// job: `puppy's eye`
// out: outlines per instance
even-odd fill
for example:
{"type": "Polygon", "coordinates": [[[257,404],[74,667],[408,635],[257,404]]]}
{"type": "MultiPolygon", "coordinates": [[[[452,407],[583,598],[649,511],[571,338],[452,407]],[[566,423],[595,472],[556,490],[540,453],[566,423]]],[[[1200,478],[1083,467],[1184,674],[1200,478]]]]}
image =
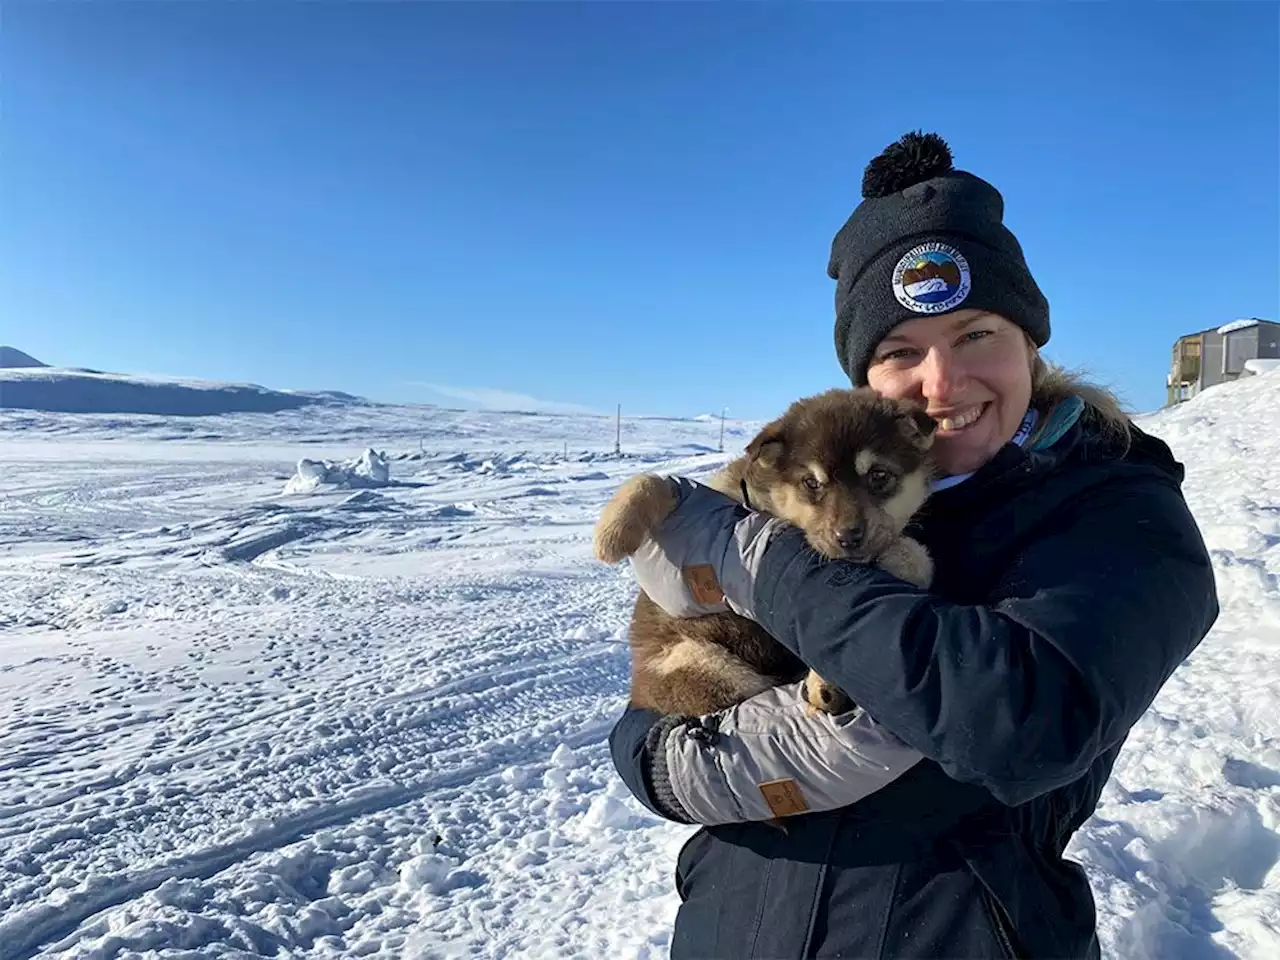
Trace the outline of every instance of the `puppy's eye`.
{"type": "Polygon", "coordinates": [[[866,475],[867,484],[872,493],[883,495],[887,493],[894,487],[895,477],[891,472],[881,467],[873,467],[866,475]]]}
{"type": "Polygon", "coordinates": [[[812,475],[809,475],[804,478],[803,483],[808,490],[815,492],[821,489],[822,485],[818,479],[812,475]]]}

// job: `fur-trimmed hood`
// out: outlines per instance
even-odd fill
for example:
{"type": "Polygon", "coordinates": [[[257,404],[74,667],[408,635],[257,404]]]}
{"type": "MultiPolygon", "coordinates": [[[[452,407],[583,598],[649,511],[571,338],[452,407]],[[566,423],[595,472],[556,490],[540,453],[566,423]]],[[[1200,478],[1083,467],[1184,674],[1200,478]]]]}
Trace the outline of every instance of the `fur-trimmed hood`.
{"type": "Polygon", "coordinates": [[[1077,396],[1085,405],[1087,419],[1106,440],[1126,443],[1132,435],[1133,423],[1116,396],[1105,388],[1092,383],[1078,374],[1048,363],[1038,356],[1034,362],[1031,406],[1045,416],[1063,402],[1077,396]]]}

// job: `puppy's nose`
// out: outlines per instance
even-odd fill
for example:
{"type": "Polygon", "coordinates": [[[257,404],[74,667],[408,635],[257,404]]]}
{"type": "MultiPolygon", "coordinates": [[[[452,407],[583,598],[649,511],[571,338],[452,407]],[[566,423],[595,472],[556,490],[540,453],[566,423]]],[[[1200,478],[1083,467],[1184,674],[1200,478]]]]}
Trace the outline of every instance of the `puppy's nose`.
{"type": "Polygon", "coordinates": [[[849,550],[853,550],[860,546],[863,541],[865,534],[865,528],[862,523],[858,523],[839,532],[836,537],[837,542],[842,549],[849,550]]]}

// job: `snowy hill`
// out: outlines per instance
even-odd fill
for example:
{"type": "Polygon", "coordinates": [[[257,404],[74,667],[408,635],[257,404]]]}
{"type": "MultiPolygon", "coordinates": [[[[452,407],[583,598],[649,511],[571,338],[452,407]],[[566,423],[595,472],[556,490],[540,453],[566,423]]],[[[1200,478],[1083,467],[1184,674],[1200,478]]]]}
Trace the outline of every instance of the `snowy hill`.
{"type": "MultiPolygon", "coordinates": [[[[613,455],[613,417],[481,414],[423,408],[328,404],[300,410],[188,418],[0,412],[0,876],[0,958],[208,955],[319,957],[663,957],[677,900],[670,884],[675,852],[691,831],[647,816],[612,773],[605,738],[627,688],[626,626],[635,588],[627,573],[592,561],[589,532],[600,507],[622,479],[646,468],[703,476],[742,448],[755,426],[728,421],[725,454],[714,453],[718,422],[624,418],[621,456],[613,455]],[[376,477],[371,484],[329,483],[342,461],[376,477]]],[[[1280,372],[1215,388],[1142,424],[1169,441],[1188,468],[1186,492],[1212,550],[1224,611],[1212,635],[1178,671],[1132,736],[1098,810],[1068,851],[1090,872],[1107,956],[1127,960],[1280,956],[1280,469],[1280,372]]]]}
{"type": "MultiPolygon", "coordinates": [[[[15,409],[67,413],[125,413],[170,416],[205,416],[238,412],[276,412],[325,403],[351,402],[357,400],[342,394],[289,392],[273,390],[254,385],[179,379],[167,379],[104,373],[92,370],[53,368],[34,361],[30,364],[16,363],[0,365],[0,409],[15,409]]],[[[18,351],[10,351],[19,359],[26,356],[18,351]]]]}
{"type": "Polygon", "coordinates": [[[45,367],[47,365],[26,354],[21,351],[11,347],[0,345],[0,369],[45,367]]]}

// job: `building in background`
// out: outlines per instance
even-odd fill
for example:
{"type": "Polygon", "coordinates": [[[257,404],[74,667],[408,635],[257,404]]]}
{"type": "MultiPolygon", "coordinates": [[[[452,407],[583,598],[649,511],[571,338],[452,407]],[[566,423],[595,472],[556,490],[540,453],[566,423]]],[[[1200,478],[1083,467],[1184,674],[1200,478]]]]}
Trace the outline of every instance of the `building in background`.
{"type": "Polygon", "coordinates": [[[1174,343],[1171,371],[1167,378],[1168,404],[1175,404],[1189,399],[1208,387],[1259,372],[1272,360],[1280,362],[1280,323],[1254,318],[1246,318],[1181,337],[1174,343]]]}

